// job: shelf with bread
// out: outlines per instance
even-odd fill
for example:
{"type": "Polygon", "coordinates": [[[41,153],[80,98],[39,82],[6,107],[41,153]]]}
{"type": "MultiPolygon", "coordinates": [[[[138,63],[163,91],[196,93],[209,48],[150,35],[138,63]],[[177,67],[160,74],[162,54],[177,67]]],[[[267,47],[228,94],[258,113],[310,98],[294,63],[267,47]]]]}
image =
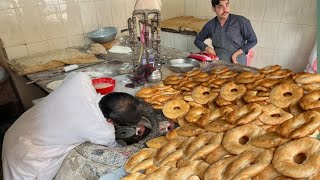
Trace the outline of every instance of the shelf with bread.
{"type": "Polygon", "coordinates": [[[136,95],[154,108],[162,111],[165,117],[177,123],[179,127],[163,136],[152,139],[146,143],[147,147],[141,150],[129,158],[125,166],[125,171],[129,174],[122,180],[135,179],[152,179],[163,180],[172,179],[176,180],[183,179],[191,180],[200,179],[208,180],[213,179],[251,179],[255,180],[266,179],[306,179],[313,180],[320,179],[320,142],[319,138],[320,122],[320,75],[302,72],[294,73],[287,69],[282,69],[278,64],[260,69],[256,72],[234,72],[225,67],[212,69],[209,73],[196,69],[180,75],[173,75],[166,78],[161,85],[142,88],[136,95]]]}

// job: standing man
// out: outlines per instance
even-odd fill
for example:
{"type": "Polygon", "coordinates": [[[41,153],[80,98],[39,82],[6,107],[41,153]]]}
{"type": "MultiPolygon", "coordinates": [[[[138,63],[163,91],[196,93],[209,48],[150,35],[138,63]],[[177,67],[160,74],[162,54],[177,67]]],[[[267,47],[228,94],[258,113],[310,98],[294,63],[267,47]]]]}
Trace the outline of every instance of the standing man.
{"type": "Polygon", "coordinates": [[[220,60],[230,61],[236,64],[246,65],[246,55],[251,48],[257,44],[257,38],[249,20],[242,16],[230,14],[230,7],[229,0],[212,0],[212,10],[216,13],[216,17],[209,21],[198,34],[194,42],[197,47],[201,50],[209,53],[218,56],[220,60]],[[206,45],[204,42],[206,38],[211,38],[214,49],[206,45]]]}

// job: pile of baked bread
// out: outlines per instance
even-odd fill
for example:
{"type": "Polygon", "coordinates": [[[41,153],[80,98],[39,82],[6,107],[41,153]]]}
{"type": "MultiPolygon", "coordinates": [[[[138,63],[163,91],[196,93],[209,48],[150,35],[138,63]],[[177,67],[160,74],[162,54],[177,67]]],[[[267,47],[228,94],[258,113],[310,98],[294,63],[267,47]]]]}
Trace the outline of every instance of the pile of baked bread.
{"type": "Polygon", "coordinates": [[[180,75],[169,76],[164,80],[162,85],[151,87],[142,88],[136,95],[157,109],[162,109],[163,114],[169,119],[179,124],[179,127],[165,135],[151,140],[147,142],[147,147],[130,157],[125,165],[125,169],[129,174],[125,179],[172,179],[176,180],[183,179],[188,180],[203,179],[207,180],[212,179],[251,179],[255,180],[288,179],[304,179],[315,180],[320,179],[320,140],[315,136],[319,134],[320,124],[320,75],[307,73],[294,73],[277,65],[264,67],[257,72],[234,72],[224,68],[214,69],[209,73],[194,70],[180,75]]]}

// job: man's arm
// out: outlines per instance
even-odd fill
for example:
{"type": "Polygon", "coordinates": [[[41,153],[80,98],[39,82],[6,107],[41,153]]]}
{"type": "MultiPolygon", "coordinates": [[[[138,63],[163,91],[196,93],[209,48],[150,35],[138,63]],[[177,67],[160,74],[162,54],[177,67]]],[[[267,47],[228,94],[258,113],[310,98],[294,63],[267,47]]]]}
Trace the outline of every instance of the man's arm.
{"type": "Polygon", "coordinates": [[[246,41],[246,43],[242,46],[239,48],[246,54],[247,54],[249,50],[257,44],[257,38],[255,33],[253,29],[249,20],[245,18],[243,18],[241,26],[241,32],[243,36],[246,41]]]}
{"type": "Polygon", "coordinates": [[[210,37],[212,29],[210,23],[213,21],[209,21],[197,35],[195,39],[194,43],[201,51],[205,51],[208,46],[204,42],[206,39],[210,37]]]}

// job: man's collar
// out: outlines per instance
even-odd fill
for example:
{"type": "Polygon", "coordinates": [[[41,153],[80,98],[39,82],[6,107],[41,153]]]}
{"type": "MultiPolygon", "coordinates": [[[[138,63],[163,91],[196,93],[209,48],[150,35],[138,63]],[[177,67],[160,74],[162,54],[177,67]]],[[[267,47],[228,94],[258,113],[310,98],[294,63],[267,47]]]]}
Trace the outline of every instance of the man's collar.
{"type": "MultiPolygon", "coordinates": [[[[225,23],[225,24],[230,21],[231,18],[229,17],[233,14],[230,13],[225,23]]],[[[220,26],[220,22],[217,16],[215,16],[214,19],[216,22],[217,24],[218,22],[220,26]]]]}

